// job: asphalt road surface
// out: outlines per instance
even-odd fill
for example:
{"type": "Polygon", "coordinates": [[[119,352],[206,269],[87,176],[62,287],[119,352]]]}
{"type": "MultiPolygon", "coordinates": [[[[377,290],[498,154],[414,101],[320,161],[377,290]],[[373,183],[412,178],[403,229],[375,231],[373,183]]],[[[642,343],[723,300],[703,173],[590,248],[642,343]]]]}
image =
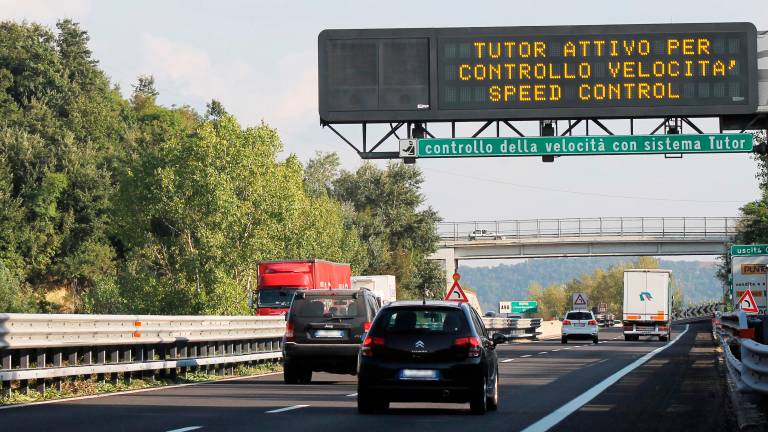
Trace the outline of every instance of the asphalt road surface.
{"type": "Polygon", "coordinates": [[[619,329],[602,330],[600,345],[579,341],[563,345],[559,340],[512,344],[499,347],[501,382],[499,411],[480,416],[470,414],[467,404],[394,404],[387,413],[363,416],[356,412],[356,385],[354,376],[315,373],[312,385],[284,385],[281,374],[133,393],[0,410],[0,431],[156,431],[160,432],[213,431],[464,431],[567,431],[719,431],[732,429],[726,393],[722,381],[708,324],[692,324],[684,335],[685,326],[674,326],[673,338],[680,339],[635,369],[638,359],[665,345],[657,341],[624,342],[619,329]]]}

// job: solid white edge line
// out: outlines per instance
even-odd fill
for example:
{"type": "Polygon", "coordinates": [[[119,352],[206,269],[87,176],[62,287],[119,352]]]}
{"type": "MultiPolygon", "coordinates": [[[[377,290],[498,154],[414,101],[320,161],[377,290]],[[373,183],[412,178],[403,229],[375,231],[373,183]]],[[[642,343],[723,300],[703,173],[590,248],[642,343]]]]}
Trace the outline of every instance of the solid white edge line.
{"type": "Polygon", "coordinates": [[[75,401],[90,399],[139,393],[162,390],[178,388],[197,385],[239,380],[251,378],[256,378],[281,374],[284,372],[273,372],[264,374],[239,377],[226,378],[217,380],[205,381],[172,385],[125,391],[114,392],[68,398],[56,399],[29,403],[4,406],[0,406],[0,410],[4,410],[57,403],[61,403],[75,401]]]}
{"type": "Polygon", "coordinates": [[[186,432],[195,430],[200,429],[203,427],[201,426],[191,426],[189,427],[185,427],[177,429],[175,429],[167,431],[168,432],[186,432]]]}
{"type": "Polygon", "coordinates": [[[308,405],[296,405],[292,406],[282,408],[264,412],[270,414],[285,412],[310,406],[308,405]]]}
{"type": "Polygon", "coordinates": [[[626,375],[642,365],[659,353],[676,343],[690,329],[687,323],[685,330],[681,333],[672,341],[644,355],[594,386],[567,403],[541,419],[522,430],[521,432],[544,432],[548,430],[559,423],[571,414],[589,402],[609,387],[614,384],[626,375]]]}

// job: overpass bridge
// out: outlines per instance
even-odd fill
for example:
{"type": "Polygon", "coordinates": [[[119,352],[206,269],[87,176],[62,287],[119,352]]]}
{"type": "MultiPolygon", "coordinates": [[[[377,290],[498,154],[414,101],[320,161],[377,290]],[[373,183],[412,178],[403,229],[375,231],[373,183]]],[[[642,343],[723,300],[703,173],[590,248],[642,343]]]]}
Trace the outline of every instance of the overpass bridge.
{"type": "Polygon", "coordinates": [[[446,222],[438,224],[440,247],[429,259],[443,261],[448,282],[457,268],[459,260],[529,258],[615,256],[721,255],[725,252],[726,245],[735,236],[738,217],[599,217],[594,218],[538,219],[458,222],[446,222]]]}

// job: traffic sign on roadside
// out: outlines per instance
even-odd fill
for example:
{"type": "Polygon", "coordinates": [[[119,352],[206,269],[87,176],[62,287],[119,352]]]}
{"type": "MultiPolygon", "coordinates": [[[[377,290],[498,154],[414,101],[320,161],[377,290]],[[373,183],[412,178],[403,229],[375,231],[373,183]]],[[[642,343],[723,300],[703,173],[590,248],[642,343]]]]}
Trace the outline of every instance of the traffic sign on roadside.
{"type": "Polygon", "coordinates": [[[584,293],[574,293],[572,296],[572,301],[573,309],[587,309],[587,302],[588,298],[586,294],[584,293]]]}
{"type": "Polygon", "coordinates": [[[538,310],[538,301],[511,301],[511,313],[536,313],[538,310]]]}
{"type": "Polygon", "coordinates": [[[757,304],[756,305],[755,299],[750,289],[747,289],[742,296],[738,300],[737,304],[740,309],[746,313],[758,313],[759,311],[757,304]]]}
{"type": "Polygon", "coordinates": [[[453,276],[454,282],[451,288],[445,296],[444,300],[450,301],[465,302],[469,302],[468,297],[462,289],[459,283],[460,276],[457,272],[453,276]]]}
{"type": "Polygon", "coordinates": [[[513,302],[507,301],[503,301],[499,302],[499,313],[503,314],[504,313],[510,313],[512,309],[511,304],[513,302]]]}

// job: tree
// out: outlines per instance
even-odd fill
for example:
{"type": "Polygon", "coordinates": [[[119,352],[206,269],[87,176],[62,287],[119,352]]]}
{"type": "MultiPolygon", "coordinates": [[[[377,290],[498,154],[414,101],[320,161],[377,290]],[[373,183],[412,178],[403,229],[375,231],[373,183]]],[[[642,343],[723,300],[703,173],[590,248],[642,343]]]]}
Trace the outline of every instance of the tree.
{"type": "Polygon", "coordinates": [[[316,158],[309,161],[304,187],[313,195],[328,193],[334,198],[349,205],[352,211],[347,213],[349,224],[355,227],[365,248],[366,266],[361,269],[362,274],[391,274],[396,276],[398,283],[398,298],[421,298],[424,292],[430,298],[441,297],[445,289],[445,281],[439,266],[433,262],[429,262],[425,259],[436,250],[438,239],[434,226],[440,219],[436,212],[429,206],[424,207],[425,201],[420,191],[423,178],[418,168],[400,163],[389,163],[385,169],[380,169],[369,163],[364,163],[356,172],[338,171],[338,157],[333,154],[319,154],[316,158]]]}

